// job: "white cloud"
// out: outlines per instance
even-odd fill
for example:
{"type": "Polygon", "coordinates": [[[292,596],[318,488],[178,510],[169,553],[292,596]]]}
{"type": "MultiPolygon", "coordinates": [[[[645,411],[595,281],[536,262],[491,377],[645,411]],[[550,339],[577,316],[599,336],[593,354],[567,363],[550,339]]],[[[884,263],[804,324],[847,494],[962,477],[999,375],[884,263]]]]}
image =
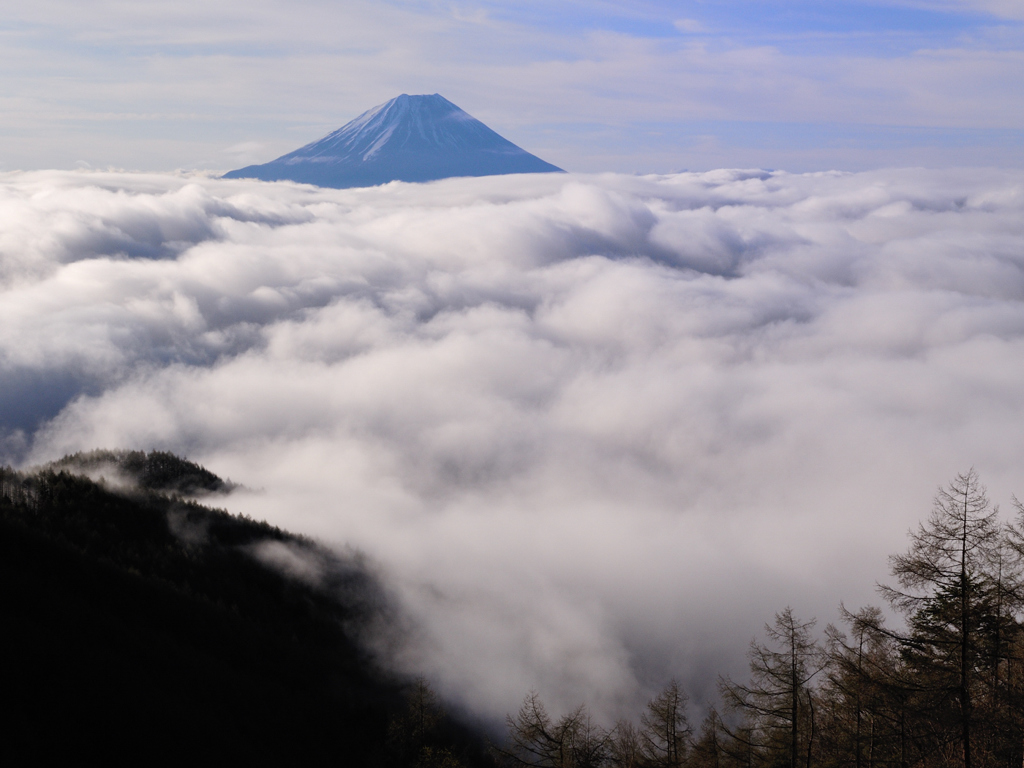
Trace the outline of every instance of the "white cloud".
{"type": "Polygon", "coordinates": [[[705,31],[706,29],[704,24],[698,20],[689,18],[681,18],[683,19],[678,19],[673,22],[674,26],[680,31],[686,33],[697,33],[705,31]]]}
{"type": "MultiPolygon", "coordinates": [[[[724,171],[668,176],[511,176],[343,191],[198,177],[68,172],[6,174],[0,187],[0,418],[9,429],[33,430],[32,416],[45,419],[26,461],[99,446],[176,450],[259,492],[231,497],[232,508],[332,542],[359,546],[380,562],[419,630],[400,661],[429,674],[445,692],[499,718],[533,687],[557,708],[586,697],[605,716],[630,708],[667,674],[681,675],[698,697],[712,694],[715,672],[742,672],[742,654],[751,635],[783,605],[829,620],[840,598],[852,606],[867,601],[908,528],[927,512],[933,487],[973,463],[999,500],[1017,490],[1024,449],[1017,418],[1024,407],[1024,173],[903,170],[851,175],[724,171]]],[[[2,442],[11,451],[25,444],[12,432],[2,442]]]]}
{"type": "Polygon", "coordinates": [[[905,3],[914,6],[948,12],[981,12],[988,13],[1000,18],[1019,20],[1024,19],[1024,4],[1019,0],[923,0],[919,2],[905,3]]]}

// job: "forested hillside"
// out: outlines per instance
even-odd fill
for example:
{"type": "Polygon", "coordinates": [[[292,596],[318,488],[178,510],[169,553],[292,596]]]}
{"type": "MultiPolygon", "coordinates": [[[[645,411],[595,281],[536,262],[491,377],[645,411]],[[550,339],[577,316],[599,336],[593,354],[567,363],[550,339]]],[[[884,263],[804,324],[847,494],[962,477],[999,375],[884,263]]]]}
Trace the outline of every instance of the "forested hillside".
{"type": "Polygon", "coordinates": [[[822,629],[785,607],[751,644],[746,679],[720,679],[720,702],[691,724],[686,693],[676,680],[668,682],[637,721],[597,724],[584,706],[555,717],[532,692],[508,722],[507,739],[493,746],[451,718],[425,682],[395,679],[364,650],[363,637],[389,620],[386,594],[357,555],[343,556],[268,525],[199,504],[192,496],[230,492],[232,485],[200,466],[163,452],[96,452],[69,456],[34,473],[0,469],[0,595],[5,698],[12,705],[0,754],[89,761],[174,759],[402,767],[507,765],[543,768],[911,768],[1020,768],[1024,761],[1024,506],[1014,498],[1017,522],[1001,521],[973,470],[957,477],[937,494],[931,516],[911,533],[908,550],[891,558],[891,578],[878,589],[887,606],[842,610],[843,624],[822,629]]]}
{"type": "Polygon", "coordinates": [[[178,494],[226,491],[231,486],[201,467],[166,453],[98,452],[70,457],[31,474],[0,469],[0,604],[2,611],[3,692],[7,710],[0,750],[5,762],[62,758],[76,763],[228,760],[232,764],[447,766],[488,764],[483,744],[451,719],[423,683],[399,680],[381,671],[359,642],[362,635],[387,617],[386,600],[377,582],[356,556],[346,558],[268,525],[209,508],[178,494]]]}
{"type": "Polygon", "coordinates": [[[1024,505],[1013,499],[1019,518],[1012,524],[999,520],[974,470],[958,476],[937,494],[931,516],[911,533],[909,550],[891,558],[892,582],[879,588],[899,626],[887,626],[882,608],[869,606],[853,612],[842,609],[844,627],[828,626],[820,637],[812,620],[800,620],[789,607],[779,612],[761,640],[752,641],[749,653],[750,674],[746,680],[720,679],[721,707],[711,708],[696,729],[688,719],[686,694],[672,681],[649,704],[639,723],[624,721],[608,729],[593,723],[584,705],[560,718],[550,716],[536,695],[529,694],[519,712],[508,720],[509,736],[501,756],[510,765],[547,767],[688,768],[871,768],[875,766],[985,768],[1021,768],[1024,755],[1024,505]]]}

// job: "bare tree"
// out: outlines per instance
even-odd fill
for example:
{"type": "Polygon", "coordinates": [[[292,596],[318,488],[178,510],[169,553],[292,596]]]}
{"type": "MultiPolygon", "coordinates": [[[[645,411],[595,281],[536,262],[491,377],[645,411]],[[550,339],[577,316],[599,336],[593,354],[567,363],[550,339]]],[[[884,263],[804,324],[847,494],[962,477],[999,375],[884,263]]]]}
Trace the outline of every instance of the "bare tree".
{"type": "Polygon", "coordinates": [[[552,721],[536,693],[529,693],[515,718],[508,716],[509,743],[505,749],[498,749],[499,753],[515,765],[536,768],[598,768],[607,762],[613,735],[594,724],[586,707],[582,705],[556,721],[552,721]]]}
{"type": "Polygon", "coordinates": [[[609,763],[616,768],[640,768],[645,765],[640,743],[640,733],[630,720],[620,720],[615,727],[609,746],[609,763]]]}
{"type": "Polygon", "coordinates": [[[851,628],[849,637],[831,624],[826,631],[829,661],[826,679],[821,688],[822,700],[831,708],[824,735],[835,761],[850,762],[857,768],[872,768],[880,763],[907,766],[907,728],[905,706],[908,688],[912,687],[904,674],[899,654],[899,645],[885,626],[883,614],[878,607],[866,607],[853,614],[840,605],[840,611],[851,628]]]}
{"type": "MultiPolygon", "coordinates": [[[[749,653],[751,677],[748,684],[739,684],[727,679],[721,680],[720,687],[726,707],[742,716],[751,730],[751,737],[762,736],[761,746],[772,752],[783,751],[789,768],[797,768],[802,753],[809,763],[814,735],[813,700],[807,685],[824,666],[825,658],[819,646],[809,635],[816,621],[799,622],[788,607],[776,616],[774,624],[764,626],[770,645],[762,645],[753,640],[749,653]],[[801,735],[807,747],[801,750],[801,735]]],[[[728,731],[735,738],[738,731],[728,731]]]]}
{"type": "Polygon", "coordinates": [[[387,746],[391,765],[414,765],[418,768],[458,768],[463,764],[444,743],[441,733],[448,716],[439,698],[423,678],[417,678],[405,692],[403,709],[392,717],[388,727],[387,746]]]}
{"type": "Polygon", "coordinates": [[[686,708],[688,699],[677,681],[673,678],[661,693],[648,703],[646,712],[641,715],[640,746],[647,765],[653,768],[678,768],[683,765],[686,757],[692,732],[687,719],[686,708]]]}
{"type": "Polygon", "coordinates": [[[691,753],[690,765],[694,768],[720,768],[721,758],[723,751],[719,741],[720,734],[722,727],[720,718],[716,709],[712,707],[708,712],[702,723],[691,753]]]}

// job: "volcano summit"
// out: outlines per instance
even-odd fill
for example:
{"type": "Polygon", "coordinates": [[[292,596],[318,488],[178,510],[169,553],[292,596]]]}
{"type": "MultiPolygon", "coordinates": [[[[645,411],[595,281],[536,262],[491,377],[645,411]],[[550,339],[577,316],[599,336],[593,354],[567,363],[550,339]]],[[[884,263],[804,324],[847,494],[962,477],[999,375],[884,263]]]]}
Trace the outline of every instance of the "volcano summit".
{"type": "Polygon", "coordinates": [[[374,186],[392,181],[423,182],[451,177],[530,173],[563,172],[559,168],[527,152],[501,136],[439,94],[412,96],[403,94],[364,113],[344,126],[321,139],[265,164],[248,166],[225,174],[223,178],[255,178],[268,181],[289,180],[336,188],[374,186]]]}

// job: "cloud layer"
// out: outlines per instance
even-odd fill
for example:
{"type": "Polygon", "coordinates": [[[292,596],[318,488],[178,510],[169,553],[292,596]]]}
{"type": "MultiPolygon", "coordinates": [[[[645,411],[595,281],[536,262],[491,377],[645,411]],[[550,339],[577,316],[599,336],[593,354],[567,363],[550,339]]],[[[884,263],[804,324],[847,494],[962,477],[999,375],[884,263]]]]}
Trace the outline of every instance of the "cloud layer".
{"type": "Polygon", "coordinates": [[[586,698],[603,717],[630,710],[670,673],[682,678],[698,698],[712,696],[716,672],[742,673],[744,648],[756,629],[787,603],[800,615],[834,619],[836,604],[874,601],[873,582],[886,576],[886,556],[905,547],[905,530],[926,514],[934,487],[973,463],[999,500],[1024,489],[1018,469],[1024,465],[1024,173],[905,170],[848,175],[723,171],[665,176],[511,176],[349,190],[158,175],[40,172],[0,178],[0,436],[9,458],[30,463],[97,446],[177,451],[256,491],[231,497],[228,507],[342,545],[358,545],[382,566],[409,622],[395,662],[430,675],[448,695],[497,719],[534,688],[557,709],[586,698]]]}

